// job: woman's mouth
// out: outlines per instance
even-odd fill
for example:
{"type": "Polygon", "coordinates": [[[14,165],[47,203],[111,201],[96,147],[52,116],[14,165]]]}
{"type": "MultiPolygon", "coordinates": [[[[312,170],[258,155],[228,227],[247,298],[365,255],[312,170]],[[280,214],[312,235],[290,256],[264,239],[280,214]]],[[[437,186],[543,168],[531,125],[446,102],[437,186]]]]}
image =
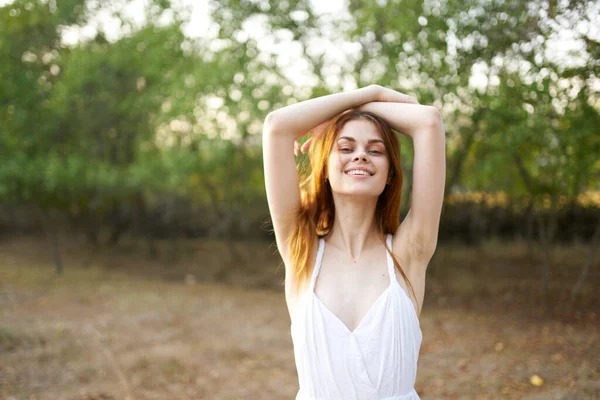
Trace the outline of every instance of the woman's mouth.
{"type": "Polygon", "coordinates": [[[344,173],[356,179],[365,179],[374,175],[369,172],[364,170],[351,170],[344,173]]]}

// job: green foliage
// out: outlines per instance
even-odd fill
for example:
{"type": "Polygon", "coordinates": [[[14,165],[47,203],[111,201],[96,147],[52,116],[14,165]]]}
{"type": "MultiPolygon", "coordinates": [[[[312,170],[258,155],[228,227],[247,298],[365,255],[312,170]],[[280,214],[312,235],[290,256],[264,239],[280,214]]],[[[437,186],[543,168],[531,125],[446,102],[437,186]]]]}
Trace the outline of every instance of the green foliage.
{"type": "MultiPolygon", "coordinates": [[[[71,215],[104,215],[141,197],[150,203],[169,192],[213,213],[216,219],[262,212],[265,203],[260,144],[261,123],[268,111],[286,105],[288,101],[323,95],[342,89],[343,83],[360,86],[376,83],[416,95],[421,103],[434,104],[443,111],[448,141],[448,191],[505,191],[513,198],[559,194],[575,197],[584,191],[598,189],[600,171],[599,154],[598,38],[581,35],[584,64],[565,66],[550,59],[546,47],[561,21],[594,20],[587,2],[542,6],[536,2],[500,1],[349,1],[346,16],[319,15],[308,0],[277,2],[238,0],[210,1],[210,16],[219,29],[214,38],[188,39],[181,30],[185,17],[175,12],[172,24],[157,23],[164,12],[174,11],[170,1],[153,0],[145,12],[149,24],[134,29],[118,11],[114,13],[132,31],[112,43],[101,31],[92,39],[67,48],[60,40],[63,27],[85,24],[96,11],[93,4],[82,0],[34,1],[18,0],[0,8],[0,158],[0,202],[55,209],[71,215]],[[258,23],[280,42],[299,48],[311,79],[305,88],[293,84],[274,53],[246,30],[249,23],[258,23]],[[355,45],[358,53],[345,59],[331,58],[320,44],[330,40],[355,45]],[[471,81],[475,72],[482,83],[474,85],[471,81]]],[[[412,148],[403,145],[403,165],[410,172],[412,148]]]]}

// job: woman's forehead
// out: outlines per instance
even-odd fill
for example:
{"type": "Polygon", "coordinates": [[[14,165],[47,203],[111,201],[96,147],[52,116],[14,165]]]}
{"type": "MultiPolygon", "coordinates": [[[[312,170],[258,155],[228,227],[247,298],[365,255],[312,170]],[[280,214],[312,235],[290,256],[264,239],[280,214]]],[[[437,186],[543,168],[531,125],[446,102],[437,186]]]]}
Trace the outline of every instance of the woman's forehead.
{"type": "Polygon", "coordinates": [[[336,141],[346,138],[345,140],[353,141],[366,141],[370,139],[383,139],[382,135],[373,122],[362,119],[349,120],[336,135],[336,141]]]}

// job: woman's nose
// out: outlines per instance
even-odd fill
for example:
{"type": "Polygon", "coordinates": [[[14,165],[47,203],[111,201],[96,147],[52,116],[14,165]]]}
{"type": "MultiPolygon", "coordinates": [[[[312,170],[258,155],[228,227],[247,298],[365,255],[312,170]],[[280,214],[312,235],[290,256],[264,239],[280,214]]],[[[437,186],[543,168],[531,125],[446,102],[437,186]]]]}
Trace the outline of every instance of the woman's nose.
{"type": "Polygon", "coordinates": [[[364,153],[360,153],[354,157],[353,160],[356,161],[360,159],[364,160],[362,161],[367,161],[367,158],[365,154],[364,153]]]}

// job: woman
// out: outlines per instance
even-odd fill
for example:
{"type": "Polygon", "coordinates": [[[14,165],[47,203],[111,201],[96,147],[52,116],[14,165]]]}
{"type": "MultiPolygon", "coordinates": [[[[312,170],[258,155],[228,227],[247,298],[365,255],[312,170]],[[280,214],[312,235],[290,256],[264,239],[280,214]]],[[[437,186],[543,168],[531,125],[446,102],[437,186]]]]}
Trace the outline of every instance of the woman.
{"type": "Polygon", "coordinates": [[[445,180],[445,133],[439,111],[434,107],[419,104],[414,98],[376,84],[364,88],[315,98],[273,111],[266,117],[263,134],[265,180],[268,202],[278,248],[286,267],[285,296],[291,320],[291,333],[300,387],[296,400],[380,400],[420,399],[414,388],[418,356],[422,339],[419,317],[424,294],[426,269],[436,247],[445,180]],[[410,210],[400,225],[399,218],[402,181],[399,140],[391,129],[410,136],[414,144],[413,184],[410,210]],[[303,180],[299,180],[293,152],[308,151],[311,169],[303,180]],[[297,139],[311,132],[312,137],[300,146],[297,139]]]}

